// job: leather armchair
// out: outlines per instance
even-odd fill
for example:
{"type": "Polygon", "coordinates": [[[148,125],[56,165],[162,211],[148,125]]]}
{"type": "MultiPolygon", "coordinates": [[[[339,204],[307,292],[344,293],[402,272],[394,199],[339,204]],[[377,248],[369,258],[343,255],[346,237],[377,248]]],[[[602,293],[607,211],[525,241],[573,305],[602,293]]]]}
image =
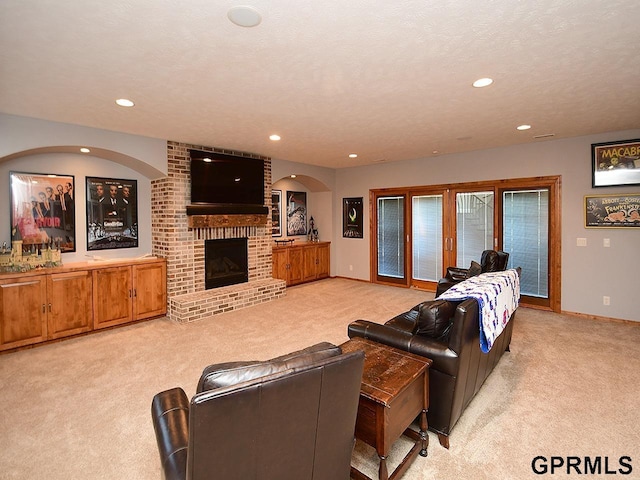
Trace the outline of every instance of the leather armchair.
{"type": "Polygon", "coordinates": [[[339,347],[325,342],[266,362],[235,362],[212,365],[204,369],[197,386],[197,392],[190,401],[182,388],[174,388],[157,394],[152,401],[152,417],[162,465],[163,478],[167,480],[246,480],[281,480],[286,478],[322,480],[348,480],[364,359],[363,351],[343,354],[339,347]]]}
{"type": "Polygon", "coordinates": [[[442,293],[450,288],[454,285],[472,276],[487,272],[504,271],[507,267],[509,257],[509,253],[502,251],[486,250],[481,253],[480,264],[473,262],[470,268],[452,267],[448,267],[445,277],[441,278],[438,282],[436,293],[436,297],[439,297],[442,293]]]}

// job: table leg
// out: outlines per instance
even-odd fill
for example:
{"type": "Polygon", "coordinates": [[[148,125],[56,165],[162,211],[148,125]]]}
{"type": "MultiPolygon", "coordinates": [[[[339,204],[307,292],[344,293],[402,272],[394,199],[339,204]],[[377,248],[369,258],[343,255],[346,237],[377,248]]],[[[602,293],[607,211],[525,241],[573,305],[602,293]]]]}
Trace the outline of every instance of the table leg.
{"type": "Polygon", "coordinates": [[[386,456],[379,455],[379,461],[380,459],[379,468],[379,480],[388,480],[388,472],[386,462],[386,456]]]}
{"type": "Polygon", "coordinates": [[[427,450],[429,442],[427,432],[428,427],[427,418],[427,413],[426,409],[423,409],[420,418],[420,432],[419,432],[421,439],[421,443],[422,447],[420,453],[421,456],[425,457],[429,454],[427,450]]]}

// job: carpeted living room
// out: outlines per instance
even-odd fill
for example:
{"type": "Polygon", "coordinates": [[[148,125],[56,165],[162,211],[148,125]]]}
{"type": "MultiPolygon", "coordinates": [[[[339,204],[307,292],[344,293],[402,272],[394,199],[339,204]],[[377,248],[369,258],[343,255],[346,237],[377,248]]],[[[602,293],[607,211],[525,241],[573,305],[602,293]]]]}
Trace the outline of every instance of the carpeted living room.
{"type": "Polygon", "coordinates": [[[66,2],[3,0],[0,9],[0,321],[0,480],[70,479],[203,480],[337,480],[591,478],[640,478],[640,315],[637,310],[640,218],[640,99],[637,94],[639,1],[542,1],[370,2],[178,2],[159,0],[66,2]]]}
{"type": "MultiPolygon", "coordinates": [[[[210,363],[243,360],[264,360],[326,340],[338,345],[347,341],[347,325],[358,318],[381,322],[434,295],[412,289],[403,289],[335,278],[289,288],[284,298],[188,324],[179,324],[162,318],[5,355],[0,360],[0,401],[3,406],[0,443],[1,479],[47,478],[51,480],[77,478],[150,480],[160,478],[160,464],[150,413],[151,398],[159,391],[180,385],[191,397],[202,369],[210,363]]],[[[629,456],[635,477],[640,417],[635,407],[640,381],[640,358],[631,354],[640,342],[640,329],[633,325],[584,319],[527,308],[517,309],[511,346],[454,428],[449,449],[442,448],[431,431],[428,457],[416,459],[402,478],[417,480],[427,478],[457,479],[536,478],[531,462],[543,456],[549,466],[552,457],[578,456],[602,459],[602,473],[587,478],[606,478],[605,458],[610,472],[624,469],[619,460],[629,456]]],[[[358,442],[352,460],[364,472],[375,478],[377,456],[371,447],[358,442]]],[[[392,467],[403,454],[407,442],[398,441],[388,461],[392,467]]]]}

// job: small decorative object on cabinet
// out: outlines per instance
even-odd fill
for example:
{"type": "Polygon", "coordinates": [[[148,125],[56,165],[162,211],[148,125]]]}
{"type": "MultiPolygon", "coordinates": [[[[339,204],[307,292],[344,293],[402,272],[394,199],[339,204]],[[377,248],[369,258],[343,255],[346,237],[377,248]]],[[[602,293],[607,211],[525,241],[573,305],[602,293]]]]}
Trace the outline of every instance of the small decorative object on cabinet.
{"type": "Polygon", "coordinates": [[[273,277],[279,279],[285,280],[288,286],[329,277],[330,253],[330,242],[313,242],[311,243],[304,243],[288,246],[274,246],[272,251],[273,267],[273,277]]]}

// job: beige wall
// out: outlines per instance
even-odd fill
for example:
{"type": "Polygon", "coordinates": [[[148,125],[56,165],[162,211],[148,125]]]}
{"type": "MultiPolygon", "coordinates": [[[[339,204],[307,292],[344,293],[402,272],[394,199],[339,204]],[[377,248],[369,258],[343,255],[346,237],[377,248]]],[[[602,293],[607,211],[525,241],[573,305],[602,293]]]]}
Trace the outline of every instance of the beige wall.
{"type": "MultiPolygon", "coordinates": [[[[640,310],[637,305],[638,283],[635,279],[640,269],[640,229],[585,229],[584,224],[583,199],[586,194],[640,193],[640,187],[612,187],[592,189],[591,184],[591,143],[640,138],[640,129],[559,140],[554,140],[508,147],[363,167],[337,170],[333,213],[335,237],[334,242],[334,275],[369,280],[370,235],[365,228],[365,239],[346,239],[339,236],[341,220],[340,198],[361,196],[368,202],[369,189],[392,187],[440,184],[552,175],[562,175],[562,309],[566,311],[629,320],[640,321],[640,310]],[[587,247],[576,247],[576,238],[587,238],[587,247]],[[601,301],[604,294],[611,297],[611,306],[604,306],[601,301]],[[611,248],[603,248],[603,238],[610,238],[611,248]]],[[[365,208],[365,226],[369,225],[369,211],[365,208]]]]}
{"type": "MultiPolygon", "coordinates": [[[[585,229],[582,207],[583,196],[589,194],[640,193],[640,186],[591,189],[591,143],[640,138],[640,129],[559,140],[550,140],[516,146],[362,167],[335,170],[276,159],[271,160],[274,182],[296,172],[308,180],[302,189],[309,192],[309,210],[317,221],[321,239],[331,241],[331,275],[369,280],[369,231],[365,229],[365,239],[342,239],[341,198],[362,196],[368,202],[369,189],[550,175],[562,175],[562,310],[585,314],[639,321],[637,274],[640,269],[640,230],[612,229],[585,229]],[[587,238],[587,247],[576,247],[576,238],[587,238]],[[602,295],[611,296],[611,306],[602,305],[602,295]],[[610,239],[611,248],[602,247],[604,238],[610,239]]],[[[84,179],[86,175],[138,179],[141,248],[100,252],[102,256],[135,257],[150,250],[151,206],[143,203],[151,179],[166,171],[166,141],[0,114],[0,191],[4,198],[0,205],[0,242],[10,240],[8,174],[9,170],[75,174],[77,194],[84,197],[84,179]],[[141,163],[151,162],[143,174],[139,163],[124,164],[121,156],[113,160],[65,153],[48,156],[43,154],[11,158],[22,148],[35,149],[61,143],[86,144],[85,138],[109,153],[122,148],[126,158],[137,156],[141,163]]],[[[85,260],[84,207],[77,209],[79,249],[75,254],[63,254],[63,262],[85,260]]],[[[365,226],[369,224],[369,211],[364,208],[365,226]]]]}

